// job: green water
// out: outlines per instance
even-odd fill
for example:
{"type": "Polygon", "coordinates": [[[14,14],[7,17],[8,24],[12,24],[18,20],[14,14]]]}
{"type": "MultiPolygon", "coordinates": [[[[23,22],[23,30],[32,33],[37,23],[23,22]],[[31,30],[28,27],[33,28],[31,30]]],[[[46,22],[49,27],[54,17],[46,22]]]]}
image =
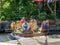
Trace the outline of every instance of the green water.
{"type": "Polygon", "coordinates": [[[0,34],[0,42],[5,42],[9,41],[8,36],[8,34],[0,34]]]}

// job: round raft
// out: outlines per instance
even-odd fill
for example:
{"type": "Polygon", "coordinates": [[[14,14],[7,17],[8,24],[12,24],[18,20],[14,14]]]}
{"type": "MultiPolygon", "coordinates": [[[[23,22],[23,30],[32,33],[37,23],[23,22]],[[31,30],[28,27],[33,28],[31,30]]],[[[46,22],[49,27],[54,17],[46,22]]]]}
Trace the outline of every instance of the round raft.
{"type": "MultiPolygon", "coordinates": [[[[21,26],[19,26],[20,24],[19,21],[14,26],[15,26],[15,28],[14,31],[12,33],[15,36],[16,35],[21,37],[26,37],[27,36],[27,37],[42,36],[42,35],[48,34],[48,32],[44,32],[44,29],[42,28],[42,26],[40,28],[38,28],[37,23],[35,20],[31,21],[30,23],[27,23],[27,22],[24,24],[23,26],[21,25],[21,26]],[[27,26],[30,26],[25,29],[25,28],[23,28],[24,27],[24,25],[26,26],[25,24],[27,24],[27,26]],[[18,26],[17,26],[18,25],[18,26]]],[[[13,24],[12,24],[13,25],[13,24]]]]}
{"type": "Polygon", "coordinates": [[[17,33],[13,33],[13,35],[17,35],[21,37],[29,37],[40,36],[47,35],[49,33],[43,33],[31,34],[23,34],[17,33]]]}

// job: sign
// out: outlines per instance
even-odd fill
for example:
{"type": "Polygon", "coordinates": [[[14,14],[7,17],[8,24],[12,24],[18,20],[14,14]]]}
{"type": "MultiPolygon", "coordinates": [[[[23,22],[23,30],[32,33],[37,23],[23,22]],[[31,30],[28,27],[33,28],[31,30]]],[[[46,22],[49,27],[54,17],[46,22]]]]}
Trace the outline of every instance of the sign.
{"type": "Polygon", "coordinates": [[[34,2],[42,2],[44,0],[34,0],[34,2]]]}

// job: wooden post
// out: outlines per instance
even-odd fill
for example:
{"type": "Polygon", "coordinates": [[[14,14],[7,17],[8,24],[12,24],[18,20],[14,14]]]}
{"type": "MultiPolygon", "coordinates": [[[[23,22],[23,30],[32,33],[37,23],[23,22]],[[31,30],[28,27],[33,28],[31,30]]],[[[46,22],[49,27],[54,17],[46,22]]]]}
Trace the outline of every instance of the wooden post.
{"type": "MultiPolygon", "coordinates": [[[[40,15],[40,7],[38,6],[38,15],[40,15]]],[[[37,5],[39,5],[40,1],[39,3],[37,5]]]]}
{"type": "Polygon", "coordinates": [[[47,34],[45,34],[45,45],[48,45],[47,34]]]}

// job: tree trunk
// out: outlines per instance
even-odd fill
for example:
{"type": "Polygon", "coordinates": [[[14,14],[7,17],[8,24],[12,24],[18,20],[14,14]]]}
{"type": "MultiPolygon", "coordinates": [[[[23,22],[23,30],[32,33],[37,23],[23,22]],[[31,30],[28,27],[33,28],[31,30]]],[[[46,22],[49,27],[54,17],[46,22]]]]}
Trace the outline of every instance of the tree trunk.
{"type": "Polygon", "coordinates": [[[47,7],[48,7],[51,13],[53,13],[53,11],[49,4],[47,2],[47,7]]]}

